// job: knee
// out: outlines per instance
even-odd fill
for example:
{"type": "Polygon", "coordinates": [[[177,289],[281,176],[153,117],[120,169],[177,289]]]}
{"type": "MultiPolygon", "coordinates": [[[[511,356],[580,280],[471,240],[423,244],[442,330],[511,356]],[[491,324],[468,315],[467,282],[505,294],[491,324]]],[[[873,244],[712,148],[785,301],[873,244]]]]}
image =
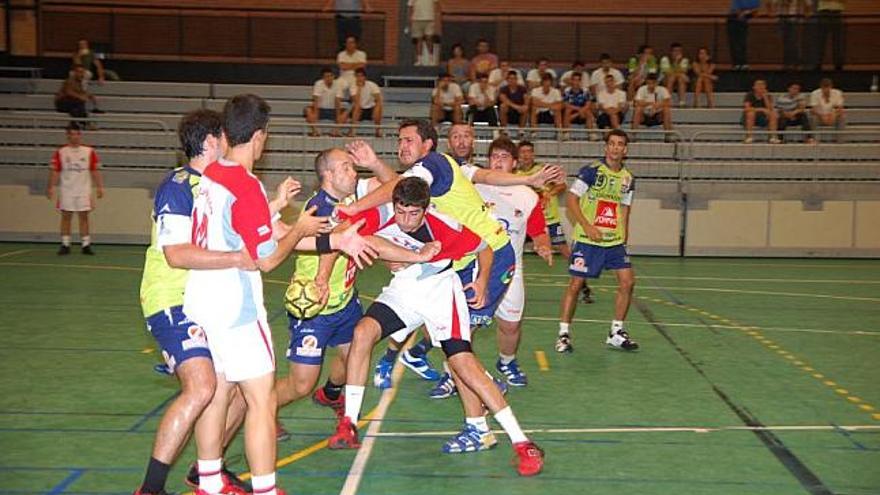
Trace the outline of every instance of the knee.
{"type": "Polygon", "coordinates": [[[620,281],[619,286],[619,290],[628,293],[632,293],[634,289],[635,284],[635,280],[632,278],[628,278],[620,281]]]}
{"type": "Polygon", "coordinates": [[[201,382],[196,385],[183,388],[180,397],[188,406],[198,410],[204,409],[213,399],[216,389],[216,384],[213,380],[209,382],[201,382]]]}

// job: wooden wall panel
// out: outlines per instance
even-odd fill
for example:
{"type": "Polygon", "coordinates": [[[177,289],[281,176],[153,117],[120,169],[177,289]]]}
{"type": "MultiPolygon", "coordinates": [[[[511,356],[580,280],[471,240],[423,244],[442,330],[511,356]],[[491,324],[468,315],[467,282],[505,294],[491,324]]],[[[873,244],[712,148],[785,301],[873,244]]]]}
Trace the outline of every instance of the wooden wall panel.
{"type": "Polygon", "coordinates": [[[116,15],[114,30],[115,35],[112,45],[113,52],[123,54],[144,54],[175,55],[179,52],[180,24],[177,18],[158,15],[141,14],[137,15],[123,15],[116,15]]]}
{"type": "Polygon", "coordinates": [[[76,13],[54,12],[43,12],[40,27],[42,34],[42,44],[41,49],[45,51],[66,52],[72,53],[76,48],[78,40],[85,38],[95,43],[111,43],[111,16],[106,13],[85,11],[76,13]]]}

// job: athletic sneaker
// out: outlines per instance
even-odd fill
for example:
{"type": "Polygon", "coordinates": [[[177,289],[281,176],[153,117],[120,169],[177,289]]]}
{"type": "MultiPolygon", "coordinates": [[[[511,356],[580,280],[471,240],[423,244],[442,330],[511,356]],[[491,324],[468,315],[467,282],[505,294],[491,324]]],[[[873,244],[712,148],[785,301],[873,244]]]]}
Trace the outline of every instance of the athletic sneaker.
{"type": "Polygon", "coordinates": [[[582,295],[582,301],[586,304],[591,304],[595,301],[592,297],[592,291],[590,287],[585,283],[581,291],[582,295]]]}
{"type": "MultiPolygon", "coordinates": [[[[227,468],[224,464],[221,468],[221,477],[224,485],[220,493],[224,494],[239,495],[249,495],[253,490],[250,482],[240,480],[236,474],[227,468]]],[[[191,487],[197,489],[199,485],[199,476],[197,464],[193,462],[185,479],[185,483],[191,487]]]]}
{"type": "Polygon", "coordinates": [[[392,387],[392,380],[391,375],[394,363],[387,361],[383,358],[380,358],[375,368],[374,375],[374,386],[382,390],[388,389],[392,387]]]}
{"type": "Polygon", "coordinates": [[[516,465],[519,476],[533,476],[539,474],[543,468],[544,460],[544,451],[530,440],[513,444],[516,457],[511,461],[516,465]]]}
{"type": "Polygon", "coordinates": [[[520,369],[517,360],[515,359],[506,364],[502,363],[500,358],[495,365],[497,371],[505,377],[507,384],[517,387],[523,387],[527,385],[528,381],[526,374],[520,369]]]}
{"type": "Polygon", "coordinates": [[[351,422],[350,418],[344,416],[337,424],[336,432],[328,439],[328,449],[356,449],[360,447],[360,443],[358,439],[358,434],[356,426],[351,422]]]}
{"type": "Polygon", "coordinates": [[[633,341],[625,330],[621,329],[608,335],[606,339],[606,344],[615,348],[630,351],[638,350],[639,346],[638,342],[633,341]]]}
{"type": "Polygon", "coordinates": [[[344,413],[344,405],[345,401],[343,392],[340,394],[335,401],[328,398],[323,387],[316,390],[312,395],[312,399],[315,404],[333,409],[339,419],[344,413]]]}
{"type": "Polygon", "coordinates": [[[444,372],[440,378],[437,384],[429,393],[430,398],[435,399],[445,399],[457,395],[457,388],[449,373],[444,372]]]}
{"type": "Polygon", "coordinates": [[[61,245],[57,253],[59,255],[69,255],[71,251],[69,246],[65,245],[61,245]]]}
{"type": "Polygon", "coordinates": [[[93,255],[95,254],[90,245],[86,245],[81,248],[81,253],[85,255],[93,255]]]}
{"type": "Polygon", "coordinates": [[[175,374],[171,367],[166,364],[168,363],[159,363],[154,365],[153,370],[157,373],[162,375],[171,376],[175,374]]]}
{"type": "Polygon", "coordinates": [[[482,432],[474,425],[466,423],[463,430],[454,436],[443,445],[442,450],[445,453],[461,453],[474,452],[491,449],[497,444],[497,440],[493,432],[490,430],[482,432]]]}
{"type": "Polygon", "coordinates": [[[499,391],[503,395],[507,395],[509,388],[506,382],[498,378],[493,376],[487,371],[486,374],[492,379],[499,391]]]}
{"type": "Polygon", "coordinates": [[[409,349],[400,353],[399,360],[402,364],[411,370],[423,379],[430,381],[438,381],[441,377],[439,372],[431,365],[426,356],[417,357],[410,354],[409,349]]]}
{"type": "Polygon", "coordinates": [[[573,347],[571,343],[571,339],[569,334],[565,333],[566,334],[560,334],[557,339],[555,344],[555,348],[556,352],[561,353],[570,353],[573,351],[573,347]]]}
{"type": "Polygon", "coordinates": [[[291,435],[284,427],[280,422],[281,421],[276,421],[276,442],[281,442],[289,440],[291,437],[291,435]]]}

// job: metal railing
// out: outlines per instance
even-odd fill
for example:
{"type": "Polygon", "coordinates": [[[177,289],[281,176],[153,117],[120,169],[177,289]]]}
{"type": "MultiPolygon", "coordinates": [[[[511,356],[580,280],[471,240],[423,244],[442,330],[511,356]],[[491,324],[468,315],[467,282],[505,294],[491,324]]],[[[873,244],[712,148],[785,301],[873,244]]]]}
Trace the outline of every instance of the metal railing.
{"type": "MultiPolygon", "coordinates": [[[[119,117],[111,115],[94,116],[83,118],[60,115],[28,115],[16,113],[4,112],[0,112],[0,121],[5,120],[19,120],[31,123],[28,127],[35,129],[46,128],[40,124],[40,121],[65,122],[64,123],[73,121],[97,124],[108,122],[143,124],[147,126],[157,126],[159,131],[168,132],[169,128],[167,124],[161,120],[126,117],[119,117]]],[[[59,126],[53,126],[54,129],[59,126]]]]}

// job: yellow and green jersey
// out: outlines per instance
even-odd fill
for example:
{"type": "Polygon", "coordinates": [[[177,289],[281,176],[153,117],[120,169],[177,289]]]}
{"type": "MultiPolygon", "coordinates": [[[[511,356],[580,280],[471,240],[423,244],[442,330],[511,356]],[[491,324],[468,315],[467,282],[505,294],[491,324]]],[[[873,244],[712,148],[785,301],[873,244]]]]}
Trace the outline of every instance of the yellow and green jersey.
{"type": "MultiPolygon", "coordinates": [[[[561,224],[561,219],[559,212],[559,204],[558,195],[550,195],[549,191],[555,186],[551,184],[547,184],[539,188],[533,188],[538,195],[542,198],[545,221],[547,225],[556,224],[561,224]]],[[[530,176],[540,172],[544,165],[535,163],[528,170],[517,170],[515,174],[520,175],[530,176]]]]}
{"type": "Polygon", "coordinates": [[[588,222],[600,230],[603,235],[602,241],[592,241],[585,233],[580,224],[574,225],[574,241],[605,247],[624,244],[626,240],[626,217],[623,213],[623,207],[631,206],[634,189],[634,176],[624,167],[617,171],[612,170],[603,160],[596,160],[591,164],[581,168],[569,192],[579,197],[579,205],[588,222]]]}

